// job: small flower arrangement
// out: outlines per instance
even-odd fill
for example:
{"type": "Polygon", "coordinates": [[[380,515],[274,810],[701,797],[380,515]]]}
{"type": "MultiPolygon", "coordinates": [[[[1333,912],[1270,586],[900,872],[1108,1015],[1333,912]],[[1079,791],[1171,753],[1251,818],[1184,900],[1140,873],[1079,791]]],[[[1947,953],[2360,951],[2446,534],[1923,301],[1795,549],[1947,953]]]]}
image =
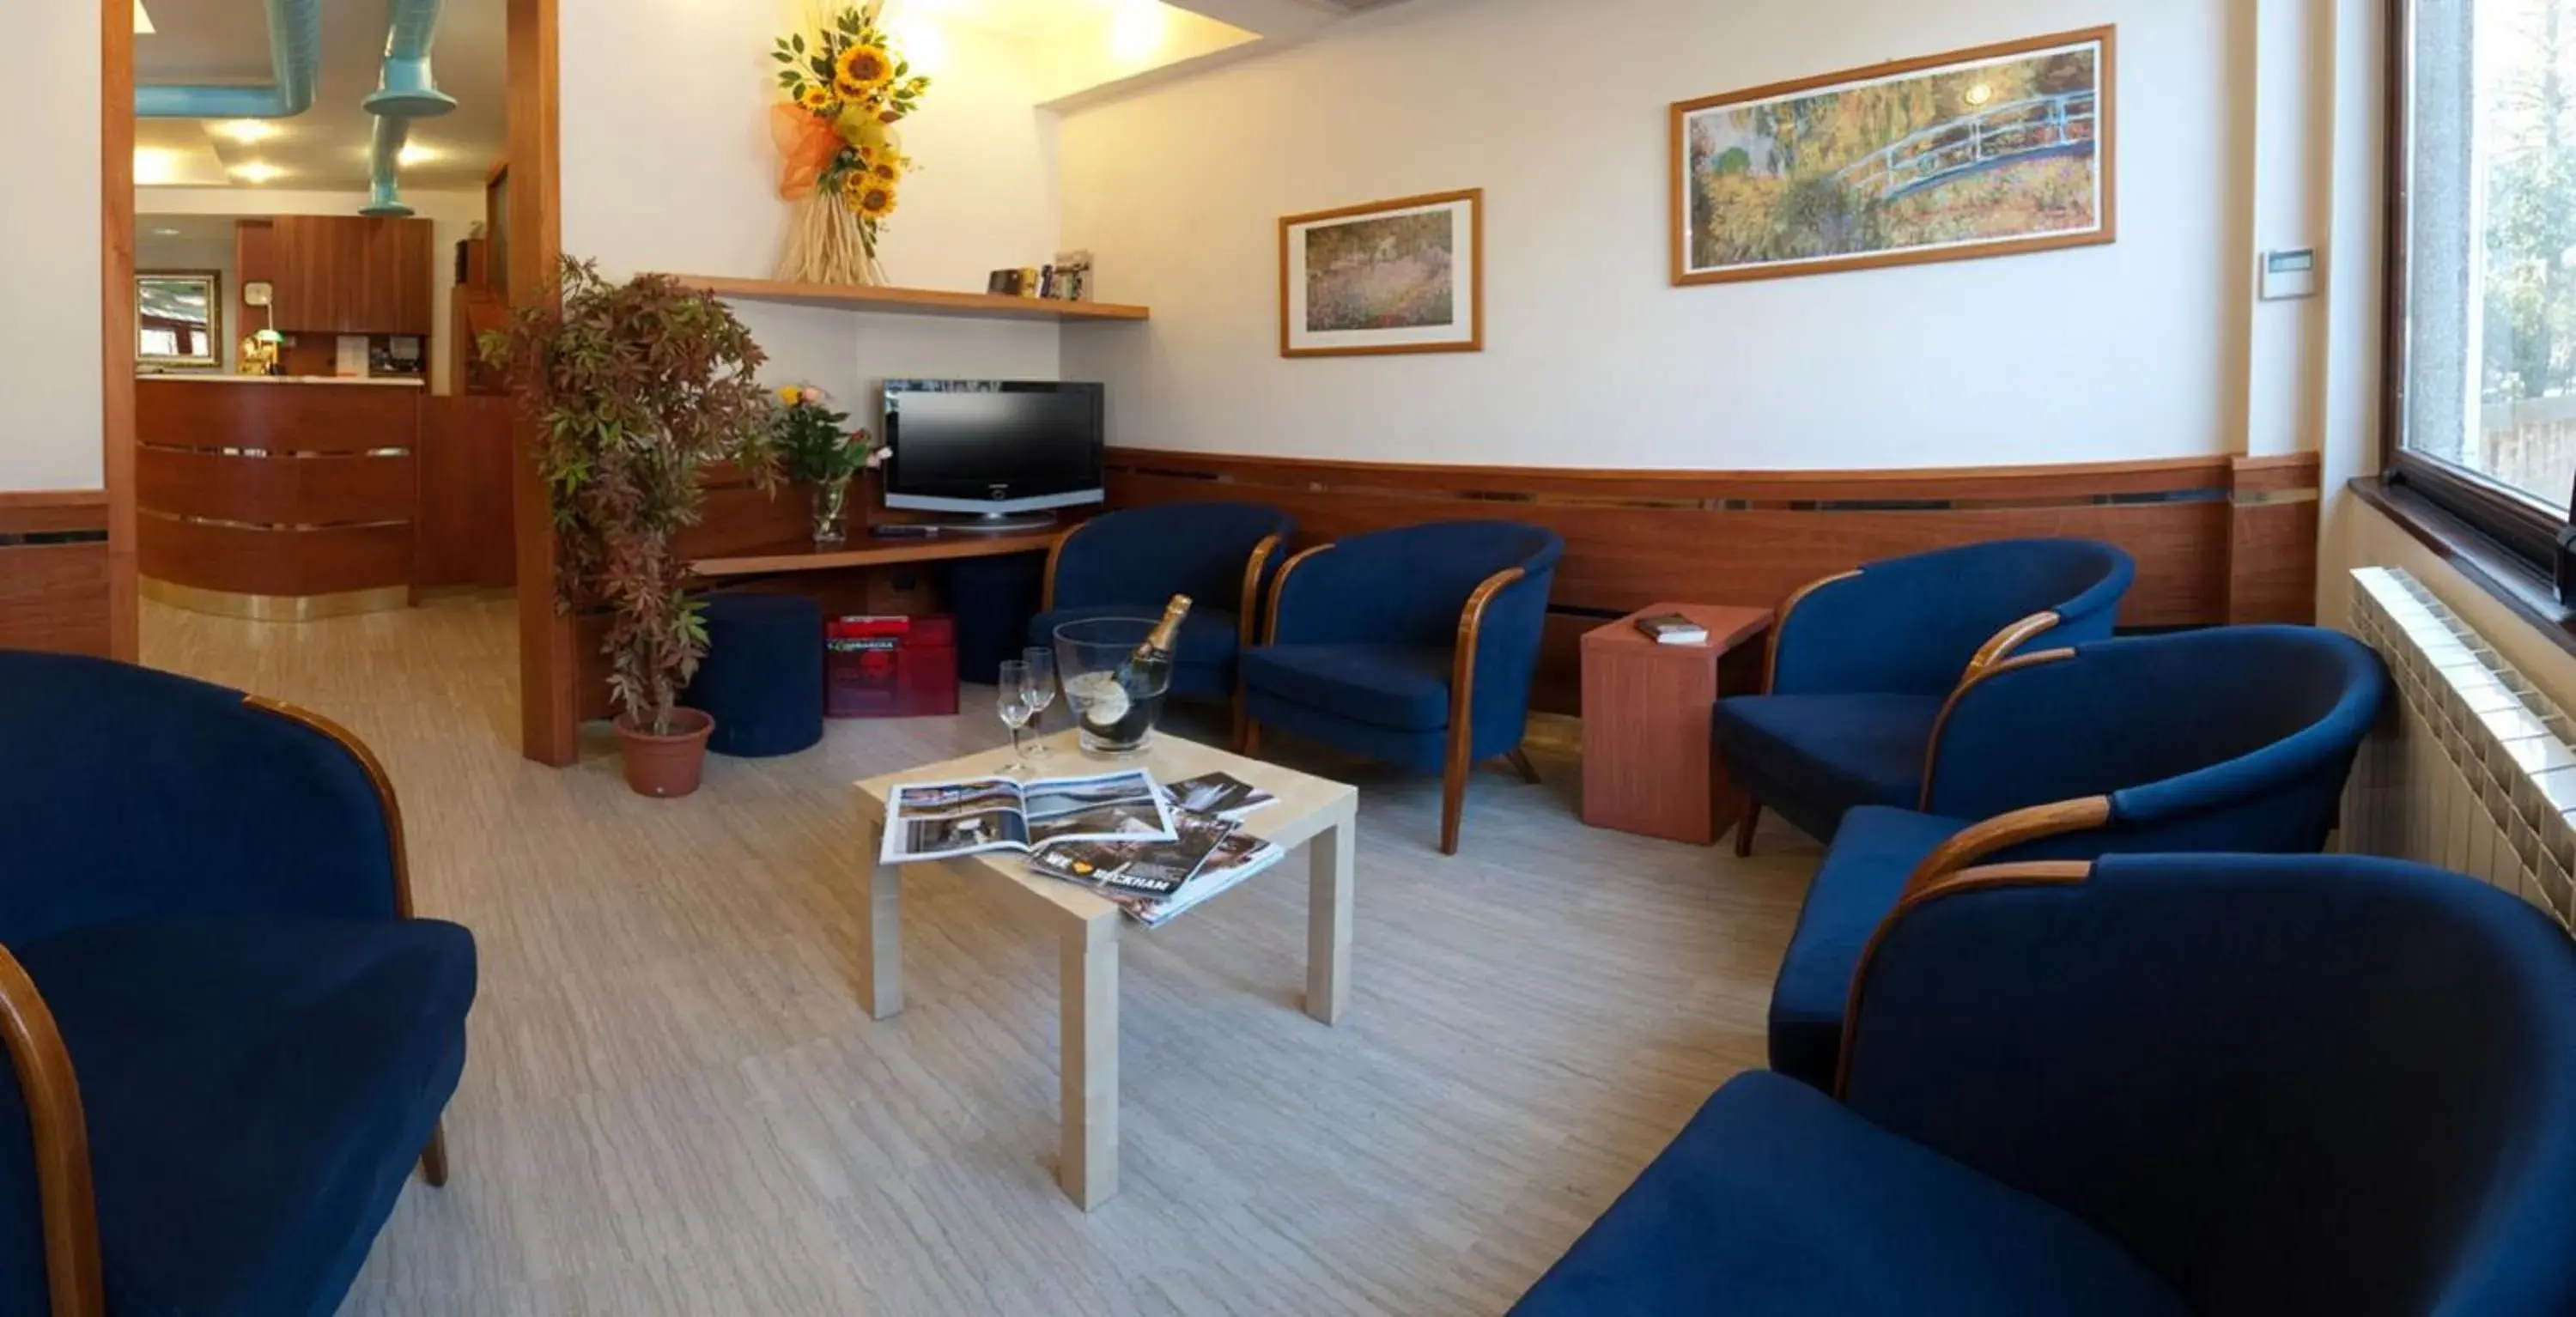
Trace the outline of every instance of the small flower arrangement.
{"type": "Polygon", "coordinates": [[[848,427],[849,415],[831,408],[829,395],[812,385],[790,385],[778,388],[773,435],[784,469],[792,480],[819,485],[847,481],[860,471],[881,466],[883,451],[866,429],[848,427]]]}
{"type": "Polygon", "coordinates": [[[898,208],[901,185],[916,163],[903,152],[895,126],[918,109],[932,79],[914,72],[879,24],[883,0],[832,11],[822,27],[781,37],[771,53],[786,102],[772,109],[772,133],[782,158],[780,197],[808,204],[787,258],[797,277],[823,282],[871,282],[882,226],[898,208]],[[846,250],[852,237],[859,251],[846,250]]]}

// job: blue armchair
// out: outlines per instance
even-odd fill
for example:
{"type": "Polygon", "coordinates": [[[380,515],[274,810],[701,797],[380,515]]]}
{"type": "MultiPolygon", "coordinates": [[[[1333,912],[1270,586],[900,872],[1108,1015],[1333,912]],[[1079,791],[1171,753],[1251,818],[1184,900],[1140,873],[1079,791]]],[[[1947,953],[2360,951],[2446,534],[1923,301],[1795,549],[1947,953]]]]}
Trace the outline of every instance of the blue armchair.
{"type": "Polygon", "coordinates": [[[1171,691],[1180,697],[1236,701],[1237,741],[1243,732],[1238,676],[1239,654],[1253,645],[1262,591],[1296,531],[1295,519],[1271,506],[1238,502],[1187,502],[1135,508],[1096,516],[1064,532],[1049,555],[1040,614],[1030,624],[1030,643],[1047,646],[1060,623],[1110,616],[1158,616],[1172,594],[1189,594],[1195,604],[1180,634],[1171,691]]]}
{"type": "Polygon", "coordinates": [[[1723,700],[1716,713],[1714,733],[1731,779],[1752,798],[1734,840],[1737,855],[1747,855],[1761,808],[1769,804],[1795,826],[1822,840],[1831,840],[1844,812],[1859,804],[1912,805],[1917,798],[1933,724],[1945,700],[1967,676],[2044,638],[2055,644],[2106,638],[2135,570],[2129,554],[2111,545],[2073,538],[1991,541],[1876,562],[1805,586],[1783,604],[1771,636],[1765,694],[1723,700]]]}
{"type": "Polygon", "coordinates": [[[1949,701],[1934,738],[1918,810],[1865,805],[1848,813],[1812,882],[1776,982],[1769,1016],[1772,1069],[1820,1086],[1830,1082],[1855,967],[1869,938],[1908,891],[1951,871],[1988,860],[2090,857],[2113,852],[2302,852],[2320,849],[2333,825],[2349,767],[2384,698],[2386,673],[2370,649],[2334,631],[2294,626],[2250,626],[2110,640],[2022,655],[1979,672],[1949,701]]]}
{"type": "Polygon", "coordinates": [[[0,1083],[0,1314],[328,1316],[338,1305],[417,1161],[433,1185],[447,1174],[438,1120],[460,1074],[476,973],[472,937],[454,924],[411,918],[400,814],[380,765],[343,730],[294,708],[181,677],[84,657],[0,653],[0,1027],[16,1082],[0,1083]]]}
{"type": "Polygon", "coordinates": [[[1683,1313],[2002,1316],[2314,1313],[2364,1317],[2519,1317],[2576,1312],[2576,984],[2576,954],[2565,932],[2519,900],[2459,875],[2366,857],[2192,855],[2004,866],[1952,874],[1906,903],[1864,965],[1840,1101],[1766,1071],[1728,1082],[1514,1310],[1521,1317],[1644,1317],[1683,1313]]]}
{"type": "Polygon", "coordinates": [[[1242,665],[1251,750],[1262,725],[1275,726],[1400,767],[1445,774],[1441,852],[1455,854],[1468,770],[1480,760],[1507,756],[1530,782],[1537,779],[1521,747],[1552,575],[1563,548],[1561,537],[1542,528],[1506,522],[1462,521],[1424,524],[1364,534],[1304,551],[1282,568],[1273,592],[1266,644],[1247,653],[1242,665]]]}

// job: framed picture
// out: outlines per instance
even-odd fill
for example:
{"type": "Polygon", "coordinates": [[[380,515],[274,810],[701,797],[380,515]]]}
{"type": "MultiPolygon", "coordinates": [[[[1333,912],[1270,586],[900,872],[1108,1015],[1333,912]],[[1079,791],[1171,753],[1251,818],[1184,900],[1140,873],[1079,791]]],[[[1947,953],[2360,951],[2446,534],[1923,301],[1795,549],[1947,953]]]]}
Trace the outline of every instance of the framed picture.
{"type": "Polygon", "coordinates": [[[1482,351],[1483,343],[1482,189],[1471,189],[1286,217],[1281,220],[1281,353],[1286,357],[1482,351]]]}
{"type": "Polygon", "coordinates": [[[1995,256],[2115,241],[2115,27],[2105,26],[1892,63],[1677,103],[1671,108],[1672,276],[1674,284],[1710,283],[1995,256]]]}

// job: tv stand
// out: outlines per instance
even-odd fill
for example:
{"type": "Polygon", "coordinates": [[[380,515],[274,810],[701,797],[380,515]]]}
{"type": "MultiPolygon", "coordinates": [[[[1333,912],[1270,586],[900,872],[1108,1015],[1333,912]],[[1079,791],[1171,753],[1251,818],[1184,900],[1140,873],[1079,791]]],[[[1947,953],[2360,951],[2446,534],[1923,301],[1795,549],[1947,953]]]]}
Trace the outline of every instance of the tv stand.
{"type": "Polygon", "coordinates": [[[992,534],[1015,534],[1054,529],[1058,520],[1051,512],[967,514],[940,518],[923,523],[936,529],[937,533],[992,534]]]}

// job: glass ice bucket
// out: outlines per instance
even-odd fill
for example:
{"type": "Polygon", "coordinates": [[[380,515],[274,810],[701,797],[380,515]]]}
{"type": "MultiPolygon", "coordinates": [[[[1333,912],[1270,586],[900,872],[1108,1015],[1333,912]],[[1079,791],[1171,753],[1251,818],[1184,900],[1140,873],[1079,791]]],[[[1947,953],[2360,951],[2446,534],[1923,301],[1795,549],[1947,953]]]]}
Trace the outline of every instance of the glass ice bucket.
{"type": "Polygon", "coordinates": [[[1099,618],[1064,623],[1055,628],[1054,643],[1061,686],[1079,728],[1082,750],[1096,756],[1125,756],[1142,752],[1148,746],[1171,682],[1170,664],[1133,664],[1135,652],[1157,625],[1157,619],[1142,616],[1099,618]]]}

